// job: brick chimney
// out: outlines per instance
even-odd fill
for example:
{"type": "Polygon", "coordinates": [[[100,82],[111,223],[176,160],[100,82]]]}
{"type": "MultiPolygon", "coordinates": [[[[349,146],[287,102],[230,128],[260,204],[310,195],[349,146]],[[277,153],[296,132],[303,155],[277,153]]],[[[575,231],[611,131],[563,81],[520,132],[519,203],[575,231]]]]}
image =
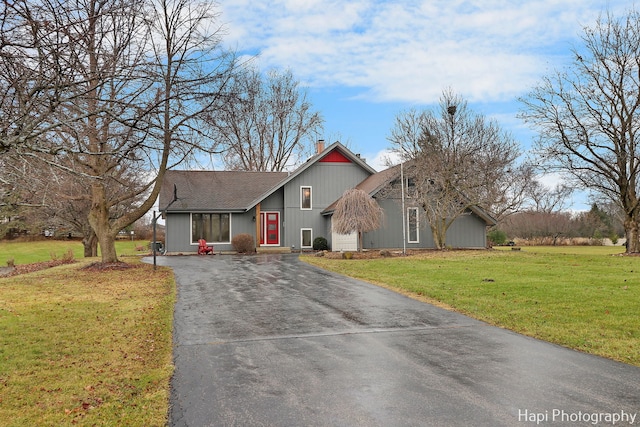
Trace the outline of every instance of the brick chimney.
{"type": "Polygon", "coordinates": [[[316,144],[316,154],[319,154],[324,151],[325,147],[325,142],[323,139],[319,139],[316,144]]]}

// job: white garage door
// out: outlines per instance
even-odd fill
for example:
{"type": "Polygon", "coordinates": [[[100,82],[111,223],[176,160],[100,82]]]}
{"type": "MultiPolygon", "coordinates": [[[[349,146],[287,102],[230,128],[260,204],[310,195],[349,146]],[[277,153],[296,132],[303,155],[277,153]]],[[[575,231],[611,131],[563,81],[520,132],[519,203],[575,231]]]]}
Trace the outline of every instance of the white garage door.
{"type": "Polygon", "coordinates": [[[332,231],[332,251],[357,251],[358,241],[358,237],[356,232],[350,234],[344,235],[336,233],[332,231]]]}

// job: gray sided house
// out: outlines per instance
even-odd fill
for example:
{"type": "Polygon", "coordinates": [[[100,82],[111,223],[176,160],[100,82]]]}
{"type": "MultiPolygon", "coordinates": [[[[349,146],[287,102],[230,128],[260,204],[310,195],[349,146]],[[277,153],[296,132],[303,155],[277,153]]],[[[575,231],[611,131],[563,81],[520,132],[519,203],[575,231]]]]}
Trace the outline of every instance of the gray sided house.
{"type": "MultiPolygon", "coordinates": [[[[214,247],[215,252],[233,251],[231,240],[236,234],[247,233],[253,236],[258,248],[280,248],[298,250],[312,249],[314,238],[326,237],[332,250],[357,250],[357,236],[338,235],[331,232],[331,218],[335,204],[346,190],[354,187],[361,188],[375,198],[385,211],[384,224],[380,229],[363,235],[364,249],[387,248],[401,248],[403,244],[401,202],[389,192],[382,190],[393,182],[399,182],[400,172],[397,166],[378,173],[358,156],[337,142],[323,150],[321,144],[317,154],[293,172],[199,171],[166,171],[158,205],[162,208],[172,201],[174,184],[179,198],[164,213],[166,224],[165,250],[172,253],[197,253],[199,239],[203,238],[214,247]]],[[[454,222],[447,235],[447,246],[466,248],[486,248],[486,226],[495,224],[494,220],[480,209],[474,209],[454,222]]],[[[407,248],[429,248],[434,246],[430,230],[422,224],[419,209],[411,204],[408,197],[405,201],[407,218],[407,248]]]]}

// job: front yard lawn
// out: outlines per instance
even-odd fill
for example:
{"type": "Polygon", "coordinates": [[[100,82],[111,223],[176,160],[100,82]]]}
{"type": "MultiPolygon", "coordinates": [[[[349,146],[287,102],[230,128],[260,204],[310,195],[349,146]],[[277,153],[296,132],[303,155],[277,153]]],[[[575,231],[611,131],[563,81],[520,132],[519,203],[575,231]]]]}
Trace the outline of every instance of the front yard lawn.
{"type": "MultiPolygon", "coordinates": [[[[7,261],[12,260],[16,265],[48,261],[55,257],[61,258],[69,252],[73,254],[75,259],[82,259],[84,250],[82,242],[75,240],[37,240],[28,242],[20,241],[0,241],[0,267],[7,267],[7,261]]],[[[119,257],[125,256],[142,255],[150,253],[149,245],[149,241],[143,240],[129,241],[131,240],[118,240],[116,243],[116,250],[119,257]]]]}
{"type": "Polygon", "coordinates": [[[7,426],[116,425],[139,426],[165,426],[167,421],[170,377],[172,373],[172,321],[175,290],[173,275],[169,269],[161,268],[154,272],[152,266],[140,263],[138,259],[130,259],[127,264],[96,270],[88,268],[89,261],[78,262],[19,276],[0,278],[0,406],[0,424],[7,426]]]}
{"type": "Polygon", "coordinates": [[[622,248],[592,247],[524,247],[519,251],[506,250],[425,252],[404,257],[347,260],[308,256],[300,257],[306,262],[353,277],[383,286],[416,298],[455,310],[494,325],[582,351],[640,366],[640,257],[621,255],[622,248]]]}

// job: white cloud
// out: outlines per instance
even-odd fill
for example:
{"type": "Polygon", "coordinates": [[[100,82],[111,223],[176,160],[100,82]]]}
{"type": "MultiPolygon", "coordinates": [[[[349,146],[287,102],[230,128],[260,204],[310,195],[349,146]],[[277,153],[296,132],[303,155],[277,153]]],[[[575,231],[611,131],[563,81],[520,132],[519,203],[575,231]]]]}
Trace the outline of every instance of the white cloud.
{"type": "Polygon", "coordinates": [[[363,157],[369,165],[379,172],[386,169],[390,167],[390,165],[394,165],[399,163],[399,156],[395,153],[388,149],[385,149],[378,152],[365,154],[363,157]]]}
{"type": "MultiPolygon", "coordinates": [[[[359,0],[347,2],[335,0],[279,0],[275,1],[221,0],[223,18],[229,30],[226,42],[243,50],[260,52],[260,63],[265,67],[291,68],[299,79],[319,87],[347,86],[365,88],[363,95],[377,101],[401,101],[430,104],[440,95],[443,88],[450,86],[473,102],[509,99],[521,94],[551,66],[568,54],[572,43],[577,41],[582,25],[591,24],[604,7],[601,1],[571,0],[560,2],[554,0],[513,2],[508,0],[469,1],[465,0],[386,1],[378,0],[359,0]]],[[[611,9],[627,7],[626,1],[610,0],[607,5],[611,9]]]]}

